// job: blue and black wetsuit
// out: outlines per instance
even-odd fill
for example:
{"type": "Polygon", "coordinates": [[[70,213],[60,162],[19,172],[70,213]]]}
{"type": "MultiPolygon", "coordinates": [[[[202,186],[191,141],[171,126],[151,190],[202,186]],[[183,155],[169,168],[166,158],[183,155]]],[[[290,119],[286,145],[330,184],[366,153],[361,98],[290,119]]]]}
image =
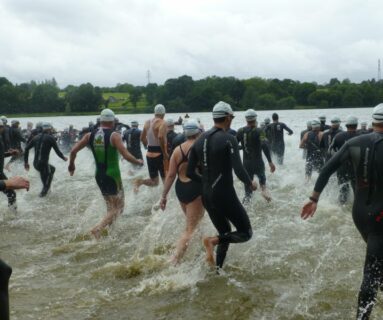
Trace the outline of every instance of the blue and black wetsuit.
{"type": "MultiPolygon", "coordinates": [[[[252,180],[256,174],[262,187],[266,185],[265,165],[262,157],[262,150],[270,164],[272,161],[269,148],[266,142],[266,136],[263,130],[253,127],[245,126],[247,127],[240,128],[237,133],[237,141],[241,144],[243,151],[243,164],[251,180],[252,180]]],[[[249,186],[245,186],[245,194],[246,192],[245,200],[247,200],[251,197],[253,192],[249,186]]]]}
{"type": "Polygon", "coordinates": [[[238,143],[235,137],[216,127],[202,134],[193,145],[190,152],[187,173],[188,177],[198,182],[202,182],[202,198],[204,206],[208,212],[211,220],[218,232],[219,243],[217,250],[217,257],[216,261],[217,267],[222,267],[230,243],[238,243],[248,241],[252,236],[252,230],[249,218],[244,208],[238,198],[235,192],[232,173],[233,169],[238,177],[246,186],[250,186],[252,182],[249,176],[243,166],[240,157],[238,143]],[[237,230],[232,233],[230,222],[234,225],[237,230]],[[202,171],[200,176],[195,170],[200,166],[202,171]]]}
{"type": "Polygon", "coordinates": [[[89,140],[89,145],[92,151],[96,165],[96,173],[95,175],[96,181],[101,191],[102,195],[107,196],[114,196],[123,191],[121,175],[119,165],[119,157],[118,150],[110,143],[111,135],[115,132],[113,129],[101,128],[92,131],[89,140]]]}
{"type": "Polygon", "coordinates": [[[351,163],[355,180],[355,194],[352,212],[354,222],[357,228],[367,245],[367,248],[363,279],[359,295],[358,310],[358,319],[368,319],[376,299],[377,291],[383,284],[383,133],[373,133],[356,137],[347,141],[343,146],[325,165],[322,169],[315,186],[314,190],[317,192],[322,192],[328,181],[331,175],[345,164],[351,163]]]}
{"type": "Polygon", "coordinates": [[[49,158],[52,147],[56,153],[61,159],[65,160],[65,156],[63,154],[60,150],[54,137],[48,133],[43,132],[33,138],[28,144],[25,149],[24,158],[24,162],[28,164],[29,151],[33,146],[35,150],[35,155],[33,164],[35,169],[40,173],[41,180],[43,184],[43,188],[39,196],[45,196],[48,192],[50,188],[56,168],[54,166],[49,164],[49,158]]]}
{"type": "MultiPolygon", "coordinates": [[[[355,178],[354,171],[352,165],[350,161],[346,161],[337,171],[337,176],[339,187],[340,185],[339,202],[342,204],[346,203],[350,192],[350,183],[353,188],[355,184],[355,178]]],[[[347,131],[345,132],[341,132],[336,135],[329,149],[331,154],[338,152],[345,143],[347,141],[359,135],[353,131],[347,131]]]]}
{"type": "MultiPolygon", "coordinates": [[[[12,268],[5,263],[5,262],[0,259],[0,319],[3,320],[9,320],[9,307],[8,286],[9,280],[12,273],[12,268]]],[[[0,191],[5,191],[1,189],[1,187],[0,186],[0,191]]]]}
{"type": "Polygon", "coordinates": [[[279,122],[275,122],[270,124],[267,126],[267,136],[269,140],[271,148],[272,153],[274,153],[277,159],[277,163],[282,166],[284,159],[285,148],[284,137],[284,130],[286,130],[290,135],[294,133],[293,132],[286,124],[279,122]]]}
{"type": "Polygon", "coordinates": [[[320,147],[325,160],[326,163],[331,157],[330,147],[332,144],[332,142],[335,137],[338,133],[342,132],[342,130],[338,128],[330,128],[330,129],[324,132],[322,138],[320,142],[320,147]]]}
{"type": "Polygon", "coordinates": [[[141,143],[140,138],[141,134],[141,130],[135,127],[132,128],[124,131],[123,138],[123,139],[126,143],[127,149],[136,159],[143,159],[143,157],[141,149],[141,143]]]}

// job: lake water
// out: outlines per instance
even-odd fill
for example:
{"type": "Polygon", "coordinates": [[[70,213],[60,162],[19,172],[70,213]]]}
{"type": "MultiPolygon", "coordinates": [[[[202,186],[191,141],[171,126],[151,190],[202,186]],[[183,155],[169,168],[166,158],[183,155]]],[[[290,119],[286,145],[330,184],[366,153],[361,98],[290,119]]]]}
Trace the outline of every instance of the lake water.
{"type": "MultiPolygon", "coordinates": [[[[362,277],[365,245],[353,224],[351,216],[351,201],[344,206],[337,204],[338,187],[335,180],[331,180],[324,192],[316,216],[307,222],[300,219],[300,209],[310,194],[315,180],[306,184],[304,177],[304,160],[298,147],[300,130],[305,129],[306,121],[324,114],[330,119],[332,115],[339,115],[343,121],[350,114],[357,116],[362,122],[370,120],[371,109],[338,109],[326,110],[279,111],[280,120],[294,130],[294,135],[285,137],[286,145],[285,165],[278,168],[274,174],[267,173],[268,184],[274,200],[267,204],[257,191],[248,210],[254,232],[253,238],[247,243],[231,245],[222,275],[216,276],[205,264],[201,236],[216,234],[209,218],[205,216],[181,265],[177,267],[169,266],[168,261],[184,225],[184,217],[172,190],[166,212],[152,210],[152,205],[160,198],[161,187],[149,189],[143,186],[137,196],[132,191],[133,177],[128,175],[129,164],[121,162],[126,201],[125,211],[112,227],[107,237],[97,241],[82,236],[105,214],[104,202],[94,180],[94,165],[90,151],[84,149],[77,157],[77,170],[74,177],[69,176],[66,164],[52,152],[50,161],[57,168],[50,195],[42,199],[38,197],[41,187],[39,175],[33,168],[26,174],[21,165],[13,165],[11,175],[21,174],[31,179],[31,190],[18,192],[18,214],[7,211],[5,196],[0,197],[0,256],[14,268],[10,283],[11,319],[79,319],[84,320],[155,319],[352,319],[355,315],[357,296],[362,277]]],[[[96,117],[69,117],[20,119],[24,127],[27,121],[49,120],[59,130],[71,124],[80,129],[96,117]]],[[[120,115],[121,122],[139,121],[141,125],[150,115],[120,115]]],[[[207,129],[212,125],[210,112],[190,115],[200,118],[207,129]]],[[[232,127],[236,129],[244,124],[243,112],[237,112],[232,127]]],[[[374,310],[372,319],[381,319],[383,311],[381,301],[374,310]]],[[[244,195],[243,185],[236,178],[235,187],[240,198],[244,195]]],[[[271,110],[257,113],[260,120],[271,116],[271,110]]],[[[134,176],[148,176],[145,167],[134,176]]],[[[166,116],[177,119],[179,114],[166,116]]]]}

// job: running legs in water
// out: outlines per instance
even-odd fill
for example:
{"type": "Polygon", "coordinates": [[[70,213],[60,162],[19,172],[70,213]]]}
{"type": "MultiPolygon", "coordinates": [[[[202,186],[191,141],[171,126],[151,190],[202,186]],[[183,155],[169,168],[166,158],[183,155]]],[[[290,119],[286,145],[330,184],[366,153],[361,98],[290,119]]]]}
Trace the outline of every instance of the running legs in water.
{"type": "Polygon", "coordinates": [[[124,197],[124,193],[125,192],[121,191],[116,195],[104,196],[107,208],[107,214],[97,225],[92,228],[91,232],[96,239],[100,238],[104,229],[108,226],[112,224],[115,220],[123,211],[125,202],[124,197]]]}
{"type": "Polygon", "coordinates": [[[194,233],[194,232],[202,218],[204,213],[204,209],[201,202],[201,197],[198,197],[197,199],[190,203],[186,205],[181,203],[181,205],[186,217],[186,227],[184,231],[178,241],[177,244],[175,253],[172,259],[172,263],[175,265],[179,263],[181,259],[184,255],[189,245],[191,239],[194,233]]]}
{"type": "Polygon", "coordinates": [[[12,268],[10,267],[6,264],[0,259],[0,319],[3,320],[8,320],[9,318],[9,305],[8,288],[8,284],[10,277],[12,273],[12,268]]]}

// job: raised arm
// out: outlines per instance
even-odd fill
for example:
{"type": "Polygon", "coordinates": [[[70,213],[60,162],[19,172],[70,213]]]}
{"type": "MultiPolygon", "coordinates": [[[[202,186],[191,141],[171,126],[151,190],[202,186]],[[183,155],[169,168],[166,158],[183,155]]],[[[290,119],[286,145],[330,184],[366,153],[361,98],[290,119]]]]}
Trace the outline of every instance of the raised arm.
{"type": "Polygon", "coordinates": [[[284,128],[288,133],[290,135],[294,134],[293,133],[293,131],[288,127],[287,126],[284,122],[282,128],[283,126],[283,130],[284,128]]]}

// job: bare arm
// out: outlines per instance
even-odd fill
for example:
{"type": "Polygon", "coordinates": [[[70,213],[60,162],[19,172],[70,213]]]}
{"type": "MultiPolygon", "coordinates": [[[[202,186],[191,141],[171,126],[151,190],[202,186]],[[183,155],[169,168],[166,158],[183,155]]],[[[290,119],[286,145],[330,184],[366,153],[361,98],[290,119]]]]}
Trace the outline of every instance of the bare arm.
{"type": "Polygon", "coordinates": [[[147,147],[147,143],[148,145],[147,138],[147,131],[150,123],[148,122],[150,121],[146,121],[140,136],[140,139],[143,144],[146,149],[147,147]]]}
{"type": "Polygon", "coordinates": [[[70,159],[68,167],[68,170],[71,176],[73,176],[75,169],[75,160],[77,153],[81,150],[89,143],[90,133],[85,134],[82,139],[78,142],[75,145],[72,149],[70,155],[70,159]]]}
{"type": "Polygon", "coordinates": [[[132,154],[128,152],[128,151],[125,147],[122,140],[121,135],[116,132],[114,132],[111,136],[111,144],[117,149],[124,159],[134,164],[142,165],[143,163],[143,161],[135,158],[132,154]]]}
{"type": "Polygon", "coordinates": [[[308,133],[305,133],[300,143],[299,148],[300,148],[304,149],[306,146],[307,139],[308,137],[308,133]]]}
{"type": "Polygon", "coordinates": [[[159,128],[158,138],[159,140],[160,146],[162,150],[163,155],[165,160],[168,160],[167,143],[167,127],[165,121],[162,121],[162,123],[159,128]]]}

